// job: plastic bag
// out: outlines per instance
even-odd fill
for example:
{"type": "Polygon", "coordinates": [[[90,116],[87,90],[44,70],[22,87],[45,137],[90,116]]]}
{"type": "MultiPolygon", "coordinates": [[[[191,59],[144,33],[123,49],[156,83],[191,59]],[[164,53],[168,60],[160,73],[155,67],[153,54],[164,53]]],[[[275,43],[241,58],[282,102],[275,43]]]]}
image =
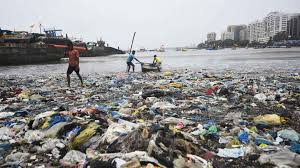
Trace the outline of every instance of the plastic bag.
{"type": "Polygon", "coordinates": [[[288,150],[284,150],[286,151],[283,151],[271,154],[262,154],[258,160],[261,165],[264,164],[268,163],[273,164],[278,167],[299,167],[300,165],[300,155],[297,154],[289,151],[288,150]]]}
{"type": "Polygon", "coordinates": [[[226,148],[239,148],[241,146],[239,141],[236,139],[234,139],[230,141],[228,142],[230,143],[226,144],[226,148]]]}
{"type": "Polygon", "coordinates": [[[279,137],[291,140],[292,141],[299,141],[299,135],[295,130],[291,130],[285,129],[286,130],[282,130],[277,133],[278,137],[279,137]]]}
{"type": "Polygon", "coordinates": [[[219,150],[217,154],[219,157],[223,157],[236,158],[241,157],[245,155],[244,150],[242,148],[238,148],[228,149],[229,148],[221,149],[219,147],[218,151],[219,150]]]}
{"type": "Polygon", "coordinates": [[[182,88],[183,86],[183,84],[174,82],[175,83],[171,83],[170,82],[169,87],[179,88],[182,88]]]}
{"type": "Polygon", "coordinates": [[[268,114],[261,116],[261,115],[254,118],[254,122],[257,124],[273,125],[280,125],[284,123],[285,123],[285,119],[276,114],[268,114]]]}
{"type": "Polygon", "coordinates": [[[245,132],[242,132],[239,136],[239,141],[245,144],[247,144],[249,140],[249,134],[248,133],[244,131],[245,132]]]}
{"type": "Polygon", "coordinates": [[[293,143],[292,146],[289,147],[289,151],[290,150],[293,152],[300,154],[300,144],[298,143],[293,143]]]}
{"type": "Polygon", "coordinates": [[[81,144],[85,142],[87,140],[91,138],[96,132],[96,131],[99,127],[100,126],[95,123],[90,123],[87,127],[87,128],[82,131],[79,135],[75,137],[73,142],[72,143],[72,148],[76,148],[77,147],[81,144]]]}
{"type": "Polygon", "coordinates": [[[164,72],[164,76],[173,76],[173,72],[169,71],[165,71],[167,72],[164,72]]]}

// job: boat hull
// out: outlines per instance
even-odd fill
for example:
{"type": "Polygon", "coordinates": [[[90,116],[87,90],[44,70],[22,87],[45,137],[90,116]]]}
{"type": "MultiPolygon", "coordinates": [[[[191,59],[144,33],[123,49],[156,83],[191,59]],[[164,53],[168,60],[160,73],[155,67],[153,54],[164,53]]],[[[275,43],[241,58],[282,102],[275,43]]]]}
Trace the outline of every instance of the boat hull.
{"type": "Polygon", "coordinates": [[[142,73],[143,72],[160,72],[161,70],[161,65],[157,66],[153,66],[155,65],[148,63],[145,63],[141,64],[142,73]]]}
{"type": "Polygon", "coordinates": [[[126,53],[122,51],[111,47],[96,47],[92,48],[92,49],[80,52],[80,56],[83,57],[90,57],[105,56],[117,54],[124,54],[126,53]]]}
{"type": "Polygon", "coordinates": [[[46,47],[0,47],[0,65],[16,65],[29,64],[42,63],[58,61],[65,56],[65,49],[46,47]]]}

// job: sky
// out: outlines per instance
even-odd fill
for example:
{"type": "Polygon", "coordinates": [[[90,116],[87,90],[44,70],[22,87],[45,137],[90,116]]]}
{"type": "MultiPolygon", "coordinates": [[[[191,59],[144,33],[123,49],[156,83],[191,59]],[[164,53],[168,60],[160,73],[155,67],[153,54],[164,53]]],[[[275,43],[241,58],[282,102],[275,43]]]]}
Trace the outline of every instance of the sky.
{"type": "MultiPolygon", "coordinates": [[[[137,32],[134,44],[135,49],[144,47],[148,49],[158,48],[162,45],[169,47],[178,47],[189,46],[193,44],[198,44],[205,41],[208,32],[216,32],[220,39],[220,33],[225,30],[228,25],[237,24],[247,24],[257,19],[262,18],[272,11],[279,11],[289,13],[300,13],[300,0],[2,0],[0,7],[0,27],[3,29],[31,31],[30,25],[41,23],[45,28],[49,28],[53,27],[61,29],[70,36],[80,38],[85,41],[95,41],[101,38],[107,42],[110,46],[128,49],[134,32],[137,32]]],[[[39,33],[39,28],[35,27],[31,30],[39,33]]]]}

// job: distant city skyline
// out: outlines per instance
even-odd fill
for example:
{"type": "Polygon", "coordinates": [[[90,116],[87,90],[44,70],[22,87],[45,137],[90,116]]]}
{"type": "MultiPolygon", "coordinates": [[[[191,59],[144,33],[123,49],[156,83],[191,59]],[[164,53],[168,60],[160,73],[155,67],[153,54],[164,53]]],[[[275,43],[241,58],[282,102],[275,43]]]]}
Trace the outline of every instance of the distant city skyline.
{"type": "MultiPolygon", "coordinates": [[[[163,44],[167,47],[177,47],[200,43],[205,41],[208,32],[216,32],[219,40],[222,32],[230,25],[248,24],[256,20],[264,17],[269,13],[275,11],[290,13],[300,13],[300,0],[266,0],[262,1],[258,0],[245,1],[233,0],[206,0],[202,1],[196,0],[167,0],[163,1],[155,0],[131,0],[127,1],[115,0],[106,1],[102,0],[87,0],[83,1],[79,0],[65,1],[54,0],[50,1],[30,0],[11,0],[2,2],[0,8],[1,13],[0,18],[0,28],[30,31],[30,25],[42,23],[46,28],[53,27],[63,29],[69,36],[82,37],[84,41],[94,41],[102,37],[110,46],[119,47],[126,50],[130,45],[130,41],[135,30],[137,33],[135,44],[135,48],[158,48],[163,44]]],[[[39,32],[38,27],[33,30],[39,32]]]]}

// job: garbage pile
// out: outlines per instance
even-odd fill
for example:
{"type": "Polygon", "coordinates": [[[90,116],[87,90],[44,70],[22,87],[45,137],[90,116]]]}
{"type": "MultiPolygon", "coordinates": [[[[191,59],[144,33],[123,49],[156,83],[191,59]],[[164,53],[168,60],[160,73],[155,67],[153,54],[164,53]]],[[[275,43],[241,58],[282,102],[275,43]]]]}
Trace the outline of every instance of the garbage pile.
{"type": "Polygon", "coordinates": [[[85,87],[81,88],[76,82],[74,77],[70,88],[66,87],[65,76],[61,75],[41,76],[2,76],[0,82],[0,167],[101,167],[134,168],[142,167],[151,168],[157,167],[194,168],[231,167],[300,167],[300,145],[299,140],[300,124],[299,120],[300,112],[300,74],[287,74],[249,75],[230,72],[219,74],[183,70],[169,72],[140,74],[117,73],[106,75],[92,75],[86,76],[85,87]]]}

